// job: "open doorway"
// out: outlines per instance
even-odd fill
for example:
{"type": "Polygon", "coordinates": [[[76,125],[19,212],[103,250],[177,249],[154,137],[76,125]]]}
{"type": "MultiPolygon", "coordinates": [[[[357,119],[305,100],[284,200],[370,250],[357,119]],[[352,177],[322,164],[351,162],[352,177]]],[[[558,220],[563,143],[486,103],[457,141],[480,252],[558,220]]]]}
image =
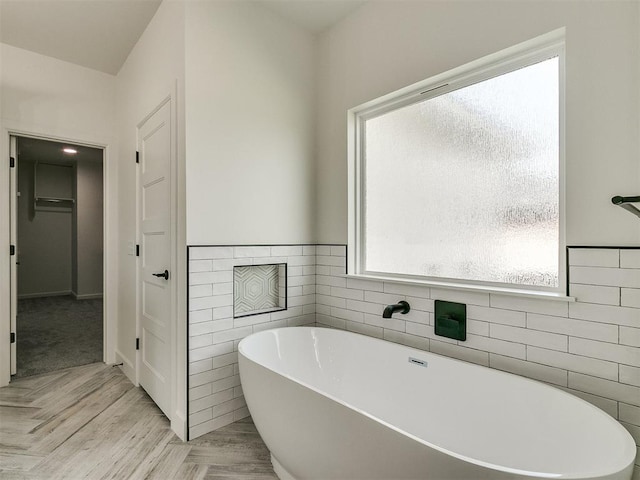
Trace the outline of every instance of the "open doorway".
{"type": "Polygon", "coordinates": [[[26,137],[16,137],[16,183],[17,205],[15,209],[16,266],[16,376],[23,377],[103,360],[103,197],[103,149],[26,137]]]}

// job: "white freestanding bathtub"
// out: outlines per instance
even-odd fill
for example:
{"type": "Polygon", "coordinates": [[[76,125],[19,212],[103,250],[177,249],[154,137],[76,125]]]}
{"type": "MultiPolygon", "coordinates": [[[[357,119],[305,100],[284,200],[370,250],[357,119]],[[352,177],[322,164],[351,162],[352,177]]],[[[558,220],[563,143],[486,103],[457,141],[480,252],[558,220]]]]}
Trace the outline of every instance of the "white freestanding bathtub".
{"type": "Polygon", "coordinates": [[[634,442],[628,432],[610,416],[588,403],[561,390],[521,377],[349,332],[321,328],[295,327],[259,332],[243,339],[239,346],[239,368],[244,395],[256,426],[271,453],[275,472],[282,479],[520,479],[541,478],[564,479],[630,479],[636,450],[634,442]]]}

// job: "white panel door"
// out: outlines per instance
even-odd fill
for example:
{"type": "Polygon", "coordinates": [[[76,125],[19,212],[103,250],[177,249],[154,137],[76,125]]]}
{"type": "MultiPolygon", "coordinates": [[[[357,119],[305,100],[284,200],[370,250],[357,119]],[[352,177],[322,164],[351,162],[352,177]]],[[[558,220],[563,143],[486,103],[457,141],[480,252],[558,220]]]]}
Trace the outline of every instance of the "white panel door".
{"type": "Polygon", "coordinates": [[[164,413],[170,418],[171,387],[172,323],[172,302],[171,285],[173,281],[170,270],[171,260],[171,182],[172,148],[171,103],[167,101],[139,127],[138,135],[139,167],[139,227],[140,249],[138,289],[140,325],[139,382],[164,413]]]}
{"type": "Polygon", "coordinates": [[[16,359],[17,351],[17,268],[18,260],[17,229],[18,203],[17,177],[18,163],[17,158],[16,137],[11,136],[10,139],[10,157],[14,159],[14,167],[10,169],[10,243],[14,248],[14,254],[10,260],[10,329],[13,341],[10,346],[11,368],[10,372],[12,376],[17,373],[17,363],[16,359]]]}

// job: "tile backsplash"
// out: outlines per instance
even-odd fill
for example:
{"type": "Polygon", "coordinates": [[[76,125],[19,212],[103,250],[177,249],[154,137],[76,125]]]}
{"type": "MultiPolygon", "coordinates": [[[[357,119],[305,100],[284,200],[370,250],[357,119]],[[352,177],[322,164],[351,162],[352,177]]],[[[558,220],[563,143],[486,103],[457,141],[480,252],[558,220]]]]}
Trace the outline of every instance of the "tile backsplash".
{"type": "Polygon", "coordinates": [[[640,445],[640,249],[610,248],[569,248],[569,294],[576,298],[575,302],[537,299],[491,293],[459,291],[345,277],[346,246],[312,246],[230,247],[190,247],[190,291],[189,324],[190,334],[190,382],[189,387],[190,439],[247,415],[237,372],[237,344],[241,338],[257,330],[288,325],[312,324],[348,330],[521,375],[559,387],[596,405],[621,422],[640,445]],[[223,273],[238,265],[288,262],[288,310],[233,320],[231,289],[227,295],[224,285],[232,279],[223,273]],[[467,304],[467,340],[463,342],[435,336],[433,314],[435,299],[467,304]],[[408,315],[395,314],[389,319],[382,319],[383,306],[405,299],[412,306],[408,315]]]}
{"type": "MultiPolygon", "coordinates": [[[[188,276],[189,280],[188,351],[189,374],[188,378],[189,438],[194,438],[245,417],[249,415],[243,395],[238,372],[237,347],[241,339],[250,334],[262,330],[287,326],[310,325],[315,324],[315,246],[283,246],[189,247],[188,276]],[[286,264],[287,306],[285,310],[234,318],[234,266],[286,264]]],[[[264,280],[270,278],[267,271],[260,277],[264,280]]],[[[253,306],[264,306],[263,302],[253,306]]]]}

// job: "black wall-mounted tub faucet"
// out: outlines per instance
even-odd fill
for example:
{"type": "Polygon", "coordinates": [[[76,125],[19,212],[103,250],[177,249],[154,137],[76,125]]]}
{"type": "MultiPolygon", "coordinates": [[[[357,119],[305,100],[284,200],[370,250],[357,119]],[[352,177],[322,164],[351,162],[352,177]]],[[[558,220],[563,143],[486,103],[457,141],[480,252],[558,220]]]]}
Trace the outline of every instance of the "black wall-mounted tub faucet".
{"type": "Polygon", "coordinates": [[[386,306],[383,312],[383,318],[391,318],[393,313],[398,312],[405,314],[410,311],[410,306],[408,302],[404,301],[400,301],[396,304],[386,306]]]}

